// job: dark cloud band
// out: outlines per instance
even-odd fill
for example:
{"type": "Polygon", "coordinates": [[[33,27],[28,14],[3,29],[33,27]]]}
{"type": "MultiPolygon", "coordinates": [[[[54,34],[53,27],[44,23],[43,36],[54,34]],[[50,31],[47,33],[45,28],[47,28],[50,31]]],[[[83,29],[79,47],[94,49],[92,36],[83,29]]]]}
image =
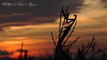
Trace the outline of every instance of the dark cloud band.
{"type": "MultiPolygon", "coordinates": [[[[8,27],[9,26],[11,26],[11,24],[9,25],[9,23],[11,23],[15,22],[16,23],[24,22],[27,24],[22,24],[22,25],[29,25],[29,22],[32,22],[34,24],[40,24],[54,22],[56,19],[57,18],[59,17],[59,12],[62,6],[64,6],[65,2],[65,0],[23,0],[25,1],[21,0],[10,0],[12,1],[8,0],[0,0],[0,3],[5,2],[9,2],[13,3],[16,2],[14,3],[21,2],[22,2],[26,3],[31,2],[39,4],[35,7],[6,7],[0,6],[0,22],[1,26],[0,24],[1,28],[4,23],[6,26],[6,22],[8,27]],[[28,24],[27,23],[25,22],[28,22],[28,24]],[[38,19],[39,18],[41,19],[38,19]]],[[[69,0],[70,4],[69,3],[70,7],[70,10],[73,12],[78,12],[79,8],[78,10],[78,7],[82,6],[83,0],[69,0]]],[[[13,26],[16,25],[14,26],[19,25],[21,24],[13,24],[13,26]]]]}

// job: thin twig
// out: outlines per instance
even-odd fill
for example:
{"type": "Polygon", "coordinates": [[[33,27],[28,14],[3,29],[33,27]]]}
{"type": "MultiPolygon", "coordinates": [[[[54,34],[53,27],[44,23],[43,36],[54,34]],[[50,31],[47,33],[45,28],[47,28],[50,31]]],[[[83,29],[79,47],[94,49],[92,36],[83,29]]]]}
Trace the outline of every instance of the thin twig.
{"type": "Polygon", "coordinates": [[[56,43],[53,36],[53,33],[51,31],[51,36],[54,44],[56,48],[56,43]]]}
{"type": "Polygon", "coordinates": [[[75,40],[71,43],[68,45],[64,46],[64,47],[73,45],[76,41],[77,43],[78,38],[79,40],[79,35],[76,39],[77,40],[75,40]]]}

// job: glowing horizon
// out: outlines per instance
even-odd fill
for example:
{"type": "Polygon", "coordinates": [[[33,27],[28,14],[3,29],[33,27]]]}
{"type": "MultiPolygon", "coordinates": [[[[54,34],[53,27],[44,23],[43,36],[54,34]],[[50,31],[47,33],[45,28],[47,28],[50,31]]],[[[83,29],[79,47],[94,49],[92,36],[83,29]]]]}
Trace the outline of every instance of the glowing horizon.
{"type": "MultiPolygon", "coordinates": [[[[54,49],[54,45],[52,41],[50,33],[53,32],[55,36],[53,37],[57,37],[58,31],[58,25],[59,19],[60,9],[59,6],[57,7],[59,10],[58,10],[55,8],[52,9],[56,11],[52,11],[51,10],[50,8],[48,12],[47,9],[46,12],[47,15],[43,14],[43,15],[40,13],[45,13],[45,12],[39,12],[39,8],[41,8],[41,5],[36,12],[34,11],[26,12],[26,11],[22,13],[17,12],[12,12],[9,14],[5,14],[4,12],[3,16],[1,13],[0,18],[0,51],[3,51],[14,52],[11,56],[11,54],[8,56],[14,57],[16,57],[15,58],[19,56],[19,52],[15,51],[21,48],[21,43],[23,40],[24,44],[24,49],[26,49],[30,52],[27,53],[31,56],[36,56],[45,55],[47,52],[52,53],[54,49]],[[51,12],[53,15],[51,16],[51,12]],[[55,14],[57,15],[54,15],[55,14]]],[[[74,40],[77,36],[80,36],[81,40],[80,38],[79,42],[84,41],[91,40],[91,36],[94,35],[96,36],[96,40],[97,40],[100,45],[101,43],[101,47],[106,47],[107,39],[107,22],[106,24],[107,20],[107,8],[105,7],[106,3],[102,3],[101,0],[83,0],[79,1],[72,1],[74,2],[74,6],[71,6],[71,10],[70,11],[71,13],[70,18],[74,18],[73,14],[76,14],[78,16],[77,19],[77,23],[76,28],[70,40],[70,41],[74,40]],[[73,10],[78,9],[75,11],[73,10]],[[79,5],[81,6],[76,6],[79,5]],[[76,7],[75,9],[73,8],[76,7]],[[79,4],[80,3],[82,4],[79,4]]],[[[61,4],[65,3],[65,1],[63,2],[61,2],[61,4]]],[[[76,44],[78,46],[79,44],[80,43],[76,44]]],[[[70,3],[73,4],[72,2],[70,3]]],[[[45,6],[46,7],[48,4],[45,6]]],[[[58,5],[57,3],[56,5],[58,5]]],[[[49,8],[48,6],[47,8],[49,8]]],[[[42,7],[43,9],[43,6],[42,7]]]]}

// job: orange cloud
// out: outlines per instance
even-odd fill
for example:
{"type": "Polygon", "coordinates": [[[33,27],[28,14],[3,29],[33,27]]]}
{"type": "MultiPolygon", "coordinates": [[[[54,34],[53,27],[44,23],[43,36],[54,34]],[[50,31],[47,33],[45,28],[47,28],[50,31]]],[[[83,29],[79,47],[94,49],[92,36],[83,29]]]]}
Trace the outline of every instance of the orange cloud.
{"type": "Polygon", "coordinates": [[[24,14],[20,13],[10,13],[12,14],[8,14],[0,15],[0,18],[7,18],[16,16],[20,16],[29,15],[31,13],[22,13],[24,14]]]}

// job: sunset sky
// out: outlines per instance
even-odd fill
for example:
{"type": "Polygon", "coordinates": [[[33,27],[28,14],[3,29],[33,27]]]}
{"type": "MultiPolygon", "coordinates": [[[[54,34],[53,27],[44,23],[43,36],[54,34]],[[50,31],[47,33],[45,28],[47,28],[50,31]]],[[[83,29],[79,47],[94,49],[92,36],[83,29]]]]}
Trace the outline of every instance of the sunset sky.
{"type": "Polygon", "coordinates": [[[76,39],[77,36],[80,36],[80,40],[79,41],[83,40],[84,41],[91,40],[92,36],[93,35],[97,36],[95,38],[98,43],[100,47],[106,47],[107,43],[107,6],[107,0],[67,0],[69,1],[65,0],[13,0],[0,0],[0,56],[12,56],[16,57],[19,56],[19,52],[16,51],[21,48],[21,44],[22,40],[24,44],[24,49],[26,49],[29,51],[29,55],[33,56],[37,56],[46,54],[47,52],[51,52],[54,48],[54,47],[50,34],[50,32],[54,32],[56,37],[57,35],[58,29],[59,13],[63,5],[69,5],[70,9],[69,9],[71,13],[70,17],[73,18],[74,18],[73,14],[77,14],[77,25],[72,37],[73,39],[70,39],[71,42],[74,39],[76,39]],[[15,3],[20,2],[29,4],[29,2],[33,2],[34,3],[38,5],[36,6],[29,7],[27,6],[11,6],[9,7],[1,5],[3,4],[1,3],[6,2],[15,3]]]}

